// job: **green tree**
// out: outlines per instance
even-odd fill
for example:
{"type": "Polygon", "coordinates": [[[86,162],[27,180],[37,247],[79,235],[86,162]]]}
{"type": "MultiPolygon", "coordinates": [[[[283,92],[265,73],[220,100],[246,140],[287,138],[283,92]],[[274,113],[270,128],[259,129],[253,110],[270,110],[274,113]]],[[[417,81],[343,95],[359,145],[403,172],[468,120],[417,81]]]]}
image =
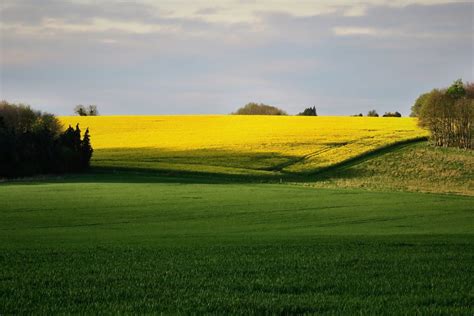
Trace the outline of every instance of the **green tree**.
{"type": "Polygon", "coordinates": [[[260,103],[261,104],[255,103],[249,103],[244,106],[245,107],[240,108],[234,113],[232,114],[241,115],[286,115],[288,114],[284,111],[276,107],[260,103]]]}
{"type": "Polygon", "coordinates": [[[379,115],[376,110],[370,110],[367,115],[369,117],[378,117],[379,115]]]}
{"type": "Polygon", "coordinates": [[[424,93],[418,97],[414,104],[411,108],[411,112],[410,116],[413,117],[418,117],[420,114],[421,109],[425,103],[429,96],[429,93],[424,93]]]}
{"type": "Polygon", "coordinates": [[[99,113],[96,105],[90,105],[86,107],[83,105],[77,105],[74,109],[74,113],[75,113],[80,116],[97,116],[99,113]]]}
{"type": "Polygon", "coordinates": [[[460,89],[458,85],[460,81],[458,79],[450,88],[443,90],[436,89],[430,92],[421,109],[419,116],[419,125],[430,130],[431,135],[430,137],[433,143],[438,146],[448,147],[473,148],[474,124],[474,98],[469,98],[464,89],[460,89]]]}
{"type": "Polygon", "coordinates": [[[99,114],[98,111],[97,106],[95,105],[89,105],[87,108],[87,115],[90,116],[97,116],[99,114]]]}
{"type": "Polygon", "coordinates": [[[44,173],[51,173],[77,171],[81,171],[88,167],[92,152],[88,131],[82,140],[79,125],[74,129],[70,126],[63,133],[61,124],[54,115],[33,110],[29,106],[21,104],[11,104],[3,100],[0,104],[0,176],[14,177],[44,173]]]}
{"type": "Polygon", "coordinates": [[[88,168],[90,164],[90,160],[92,156],[93,152],[93,149],[91,145],[90,138],[89,129],[87,128],[83,138],[81,142],[81,160],[83,167],[84,168],[88,168]]]}
{"type": "Polygon", "coordinates": [[[76,105],[74,109],[74,113],[75,113],[80,116],[87,116],[87,112],[86,108],[82,105],[76,105]]]}
{"type": "Polygon", "coordinates": [[[299,113],[298,115],[301,116],[317,116],[317,112],[315,106],[307,108],[304,111],[299,113]]]}
{"type": "Polygon", "coordinates": [[[466,95],[466,91],[463,84],[462,79],[457,79],[459,80],[454,81],[452,85],[446,90],[446,95],[454,99],[458,99],[461,98],[466,95]]]}

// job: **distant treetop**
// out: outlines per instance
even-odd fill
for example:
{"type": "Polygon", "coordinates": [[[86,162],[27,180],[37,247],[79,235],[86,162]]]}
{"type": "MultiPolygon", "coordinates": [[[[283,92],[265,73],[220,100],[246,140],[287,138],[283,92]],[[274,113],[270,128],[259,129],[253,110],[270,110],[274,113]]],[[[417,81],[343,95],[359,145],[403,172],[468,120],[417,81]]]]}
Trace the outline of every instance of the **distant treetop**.
{"type": "Polygon", "coordinates": [[[370,110],[367,114],[368,117],[378,117],[379,115],[376,110],[370,110]]]}
{"type": "Polygon", "coordinates": [[[80,116],[97,116],[99,113],[96,105],[90,105],[86,107],[83,105],[77,105],[74,109],[74,113],[80,116]]]}
{"type": "Polygon", "coordinates": [[[298,115],[301,116],[317,116],[317,112],[315,106],[307,108],[304,111],[299,113],[298,115]]]}
{"type": "Polygon", "coordinates": [[[400,114],[397,110],[396,112],[385,112],[383,116],[384,117],[400,117],[402,116],[401,113],[400,114]]]}
{"type": "Polygon", "coordinates": [[[261,104],[255,103],[249,103],[242,107],[240,108],[235,112],[231,114],[240,115],[286,115],[288,114],[284,111],[276,107],[260,103],[261,104]]]}

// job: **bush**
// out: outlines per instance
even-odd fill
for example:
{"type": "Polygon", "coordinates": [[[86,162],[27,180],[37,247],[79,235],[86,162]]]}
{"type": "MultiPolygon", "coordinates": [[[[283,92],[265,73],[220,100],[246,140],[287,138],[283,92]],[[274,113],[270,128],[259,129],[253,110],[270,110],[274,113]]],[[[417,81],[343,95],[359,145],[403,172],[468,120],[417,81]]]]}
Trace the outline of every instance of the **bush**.
{"type": "Polygon", "coordinates": [[[243,107],[238,109],[235,113],[231,113],[233,114],[238,115],[286,115],[288,114],[284,111],[276,107],[259,103],[261,104],[253,103],[249,103],[243,107]]]}
{"type": "Polygon", "coordinates": [[[385,112],[383,116],[384,117],[400,117],[402,116],[401,113],[400,114],[397,110],[396,112],[385,112]]]}
{"type": "Polygon", "coordinates": [[[367,115],[369,117],[379,117],[379,114],[375,111],[377,110],[370,110],[367,115]]]}
{"type": "Polygon", "coordinates": [[[83,138],[81,140],[81,132],[78,125],[75,130],[70,127],[63,133],[61,125],[54,115],[32,110],[29,106],[10,104],[3,100],[0,104],[0,176],[14,177],[19,176],[25,176],[44,173],[57,173],[82,171],[88,167],[92,154],[92,150],[88,129],[83,138]]]}
{"type": "Polygon", "coordinates": [[[315,107],[314,106],[312,107],[306,108],[304,111],[299,113],[298,115],[301,116],[317,116],[317,112],[315,107]]]}

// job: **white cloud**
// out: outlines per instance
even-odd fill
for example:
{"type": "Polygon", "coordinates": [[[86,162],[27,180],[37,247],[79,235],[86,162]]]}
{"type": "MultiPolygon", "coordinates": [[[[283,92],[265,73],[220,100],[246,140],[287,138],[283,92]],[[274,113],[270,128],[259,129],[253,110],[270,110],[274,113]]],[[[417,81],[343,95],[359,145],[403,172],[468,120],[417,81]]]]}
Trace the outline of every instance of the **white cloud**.
{"type": "Polygon", "coordinates": [[[258,22],[260,14],[273,13],[279,13],[286,14],[297,17],[306,17],[334,13],[341,10],[345,16],[361,16],[365,14],[367,7],[378,5],[394,7],[401,7],[414,4],[429,5],[447,3],[462,2],[458,0],[320,0],[316,1],[302,0],[298,1],[292,0],[256,0],[252,1],[232,0],[222,0],[217,2],[213,0],[196,0],[192,1],[186,0],[162,1],[146,0],[142,0],[142,2],[155,8],[158,13],[162,16],[173,18],[185,18],[200,19],[208,22],[229,23],[243,22],[250,23],[258,22]]]}
{"type": "Polygon", "coordinates": [[[350,7],[344,11],[343,15],[349,17],[363,16],[366,14],[367,8],[367,7],[363,5],[358,5],[360,6],[356,6],[350,7]]]}
{"type": "Polygon", "coordinates": [[[352,36],[357,35],[374,36],[379,34],[380,32],[373,28],[363,27],[335,27],[334,26],[333,31],[336,36],[352,36]]]}
{"type": "Polygon", "coordinates": [[[163,25],[147,23],[143,23],[134,21],[122,21],[99,18],[95,18],[89,21],[85,21],[81,23],[73,23],[67,22],[61,19],[49,18],[44,18],[39,25],[8,24],[4,23],[0,24],[0,31],[4,32],[13,31],[17,32],[19,34],[44,34],[69,33],[91,33],[112,31],[116,31],[129,34],[145,34],[161,32],[174,32],[178,30],[178,26],[174,25],[163,25]]]}
{"type": "MultiPolygon", "coordinates": [[[[332,30],[333,34],[340,37],[358,36],[377,37],[407,38],[416,39],[439,39],[437,40],[445,39],[449,39],[453,37],[453,34],[446,32],[429,32],[413,31],[409,32],[402,29],[387,29],[368,27],[353,27],[339,26],[337,27],[333,27],[332,30]]],[[[457,39],[462,39],[469,40],[472,34],[468,32],[459,32],[455,35],[457,39]]]]}
{"type": "MultiPolygon", "coordinates": [[[[275,13],[279,13],[286,14],[297,17],[306,17],[334,13],[339,11],[348,16],[360,16],[365,14],[367,7],[374,6],[379,6],[401,7],[414,4],[429,5],[448,3],[463,2],[462,0],[316,0],[312,1],[308,0],[224,0],[217,1],[213,0],[166,0],[162,1],[150,0],[137,0],[135,3],[146,5],[153,9],[155,14],[162,17],[171,18],[199,19],[203,21],[214,23],[258,23],[262,14],[275,13]]],[[[73,0],[74,3],[83,4],[96,4],[98,1],[90,0],[73,0]]],[[[113,0],[104,0],[102,1],[112,6],[117,5],[117,1],[113,0]]]]}

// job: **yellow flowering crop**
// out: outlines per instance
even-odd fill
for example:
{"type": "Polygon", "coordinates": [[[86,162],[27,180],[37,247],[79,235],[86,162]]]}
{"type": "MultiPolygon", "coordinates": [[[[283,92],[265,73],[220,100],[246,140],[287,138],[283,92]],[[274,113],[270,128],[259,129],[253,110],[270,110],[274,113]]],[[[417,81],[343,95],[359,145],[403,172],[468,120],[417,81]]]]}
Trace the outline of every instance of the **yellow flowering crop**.
{"type": "Polygon", "coordinates": [[[411,118],[330,117],[209,115],[203,116],[108,116],[86,117],[60,117],[65,126],[79,124],[82,129],[89,128],[93,146],[95,150],[93,161],[95,165],[109,166],[226,173],[251,173],[308,172],[335,164],[392,143],[427,136],[426,132],[417,127],[416,120],[411,118]]]}

